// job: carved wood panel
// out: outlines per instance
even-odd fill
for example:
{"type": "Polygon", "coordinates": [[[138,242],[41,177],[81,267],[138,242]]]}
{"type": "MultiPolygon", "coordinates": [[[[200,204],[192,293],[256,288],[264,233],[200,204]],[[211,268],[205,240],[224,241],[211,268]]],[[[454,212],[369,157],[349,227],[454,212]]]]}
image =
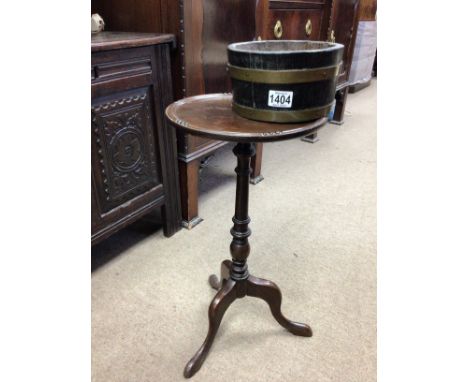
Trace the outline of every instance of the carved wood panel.
{"type": "Polygon", "coordinates": [[[156,138],[153,133],[153,124],[152,109],[150,105],[150,96],[148,87],[113,95],[112,99],[94,99],[92,107],[92,146],[95,158],[93,170],[97,188],[97,200],[100,212],[105,213],[160,184],[161,180],[155,155],[156,138]]]}

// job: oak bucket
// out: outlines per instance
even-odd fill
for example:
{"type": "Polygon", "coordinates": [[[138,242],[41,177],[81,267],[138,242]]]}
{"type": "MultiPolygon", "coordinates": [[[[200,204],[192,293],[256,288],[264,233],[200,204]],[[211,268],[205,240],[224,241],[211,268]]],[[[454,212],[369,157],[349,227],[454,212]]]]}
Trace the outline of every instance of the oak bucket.
{"type": "Polygon", "coordinates": [[[302,122],[316,119],[327,116],[334,102],[336,87],[336,80],[343,53],[343,45],[337,43],[303,40],[265,40],[229,44],[228,49],[228,67],[232,83],[233,105],[233,110],[242,117],[254,120],[283,123],[302,122]]]}

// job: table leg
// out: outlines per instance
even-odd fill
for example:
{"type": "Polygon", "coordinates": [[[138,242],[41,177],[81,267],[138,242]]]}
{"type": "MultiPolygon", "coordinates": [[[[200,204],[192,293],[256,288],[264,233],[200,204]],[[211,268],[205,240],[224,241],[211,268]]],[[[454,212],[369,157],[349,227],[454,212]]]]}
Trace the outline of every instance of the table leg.
{"type": "Polygon", "coordinates": [[[200,348],[188,363],[185,368],[184,373],[184,377],[189,378],[192,376],[200,369],[211,347],[224,314],[227,309],[236,298],[235,282],[232,280],[228,280],[218,292],[210,305],[208,315],[209,313],[209,328],[207,336],[204,342],[200,348]]]}
{"type": "Polygon", "coordinates": [[[209,283],[212,288],[216,290],[219,290],[223,284],[224,281],[229,279],[230,277],[230,270],[232,262],[229,260],[224,260],[221,265],[220,278],[219,278],[214,274],[212,274],[209,278],[209,283]]]}
{"type": "Polygon", "coordinates": [[[344,123],[344,117],[345,109],[349,88],[348,86],[336,92],[336,100],[335,109],[334,113],[333,118],[330,122],[331,123],[340,125],[344,123]]]}
{"type": "Polygon", "coordinates": [[[277,322],[293,334],[301,336],[312,336],[312,331],[308,325],[289,320],[281,313],[281,304],[282,298],[280,289],[272,282],[251,276],[248,271],[247,261],[250,251],[250,246],[248,241],[251,231],[248,226],[250,222],[248,211],[250,161],[255,152],[254,144],[246,143],[238,143],[233,150],[238,160],[236,170],[237,176],[235,214],[232,220],[234,224],[231,230],[232,239],[230,247],[232,261],[224,260],[221,266],[221,279],[214,275],[210,275],[209,282],[212,287],[218,291],[209,308],[209,329],[205,341],[189,362],[184,371],[184,377],[189,378],[199,370],[206,358],[225,312],[234,300],[247,296],[257,297],[267,302],[273,315],[277,322]]]}
{"type": "Polygon", "coordinates": [[[250,275],[247,281],[247,295],[250,296],[262,299],[269,305],[272,314],[278,323],[293,334],[308,337],[312,336],[312,329],[307,325],[289,320],[282,314],[281,309],[282,295],[280,290],[276,284],[271,281],[255,277],[250,275]]]}

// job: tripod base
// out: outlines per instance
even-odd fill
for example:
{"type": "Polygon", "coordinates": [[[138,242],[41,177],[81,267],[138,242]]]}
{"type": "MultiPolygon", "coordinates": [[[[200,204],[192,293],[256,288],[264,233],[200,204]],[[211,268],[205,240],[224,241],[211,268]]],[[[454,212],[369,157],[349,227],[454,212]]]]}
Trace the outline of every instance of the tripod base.
{"type": "Polygon", "coordinates": [[[208,311],[209,319],[209,327],[207,337],[202,345],[185,367],[184,374],[186,378],[192,377],[201,367],[211,347],[224,314],[233,301],[246,295],[259,298],[265,301],[269,306],[272,314],[278,323],[290,332],[295,335],[308,337],[312,336],[312,330],[308,325],[289,320],[281,313],[281,304],[282,298],[281,291],[275,283],[249,275],[246,279],[240,280],[235,280],[230,277],[230,270],[232,263],[230,260],[224,260],[221,265],[221,276],[220,280],[216,275],[211,275],[209,279],[210,285],[218,291],[211,303],[208,311]]]}

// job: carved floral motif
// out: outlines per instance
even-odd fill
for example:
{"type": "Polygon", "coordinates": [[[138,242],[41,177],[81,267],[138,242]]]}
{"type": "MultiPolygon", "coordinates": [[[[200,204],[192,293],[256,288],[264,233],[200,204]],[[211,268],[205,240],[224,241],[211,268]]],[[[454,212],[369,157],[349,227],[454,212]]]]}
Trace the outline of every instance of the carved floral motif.
{"type": "Polygon", "coordinates": [[[96,104],[92,108],[92,124],[94,139],[99,157],[99,166],[97,178],[102,180],[99,194],[103,210],[107,211],[160,184],[160,180],[155,156],[153,131],[150,108],[147,91],[140,89],[137,94],[96,104]]]}

